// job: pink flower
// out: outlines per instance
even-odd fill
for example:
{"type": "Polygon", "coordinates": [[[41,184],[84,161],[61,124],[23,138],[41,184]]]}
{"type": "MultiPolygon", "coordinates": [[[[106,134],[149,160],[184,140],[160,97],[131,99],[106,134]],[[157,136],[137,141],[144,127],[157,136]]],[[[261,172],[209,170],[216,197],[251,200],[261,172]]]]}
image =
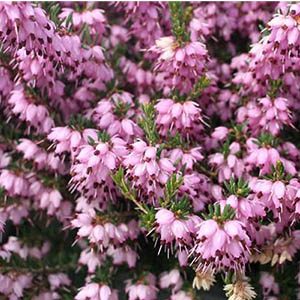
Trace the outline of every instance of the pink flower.
{"type": "Polygon", "coordinates": [[[216,153],[209,156],[209,163],[217,169],[219,182],[223,182],[225,180],[229,181],[228,180],[232,177],[241,177],[244,171],[244,163],[242,159],[239,159],[237,155],[240,150],[240,145],[236,142],[234,142],[230,144],[229,149],[229,153],[216,153]]]}
{"type": "Polygon", "coordinates": [[[133,187],[139,187],[139,194],[143,197],[156,201],[158,197],[163,195],[163,188],[171,174],[176,170],[172,163],[170,159],[163,157],[158,158],[157,155],[158,146],[148,146],[143,140],[139,140],[130,146],[131,149],[129,154],[124,157],[123,164],[126,169],[128,178],[131,178],[133,187]]]}
{"type": "Polygon", "coordinates": [[[239,122],[243,122],[247,121],[254,135],[262,131],[267,131],[276,136],[279,134],[284,125],[292,126],[292,117],[291,113],[289,109],[290,105],[288,100],[282,97],[271,99],[268,95],[264,98],[260,98],[255,102],[249,102],[246,107],[246,114],[244,111],[239,114],[238,118],[239,122]]]}
{"type": "Polygon", "coordinates": [[[229,130],[225,127],[222,126],[215,128],[214,132],[212,134],[212,138],[217,139],[215,140],[220,140],[220,141],[224,140],[227,136],[229,132],[229,130]]]}
{"type": "Polygon", "coordinates": [[[156,279],[154,275],[150,273],[149,273],[139,281],[138,282],[134,284],[129,280],[126,285],[126,293],[128,294],[129,300],[155,300],[157,296],[157,290],[158,290],[155,285],[156,283],[156,279]]]}
{"type": "Polygon", "coordinates": [[[272,166],[276,166],[277,161],[281,161],[287,173],[294,174],[296,173],[295,164],[291,161],[281,156],[279,152],[276,148],[268,146],[263,147],[259,147],[258,140],[253,138],[248,140],[247,139],[248,155],[245,159],[245,162],[248,164],[247,169],[252,169],[256,167],[260,167],[260,176],[271,172],[272,166]]]}
{"type": "MultiPolygon", "coordinates": [[[[255,182],[252,189],[256,192],[256,196],[259,200],[264,202],[266,207],[272,210],[275,217],[283,218],[282,216],[286,215],[287,211],[291,211],[295,210],[297,215],[299,210],[298,197],[298,190],[300,186],[298,179],[291,179],[288,183],[278,180],[275,181],[260,179],[255,182]]],[[[285,219],[281,221],[284,223],[289,221],[285,219]]]]}
{"type": "Polygon", "coordinates": [[[95,146],[85,144],[80,147],[78,152],[74,158],[74,162],[71,169],[73,176],[70,182],[70,188],[79,190],[85,194],[86,196],[91,198],[97,196],[103,195],[107,193],[111,195],[115,194],[115,192],[110,174],[111,171],[116,170],[119,164],[121,157],[127,155],[126,142],[120,138],[116,137],[112,137],[109,142],[103,142],[99,141],[95,146]]]}
{"type": "Polygon", "coordinates": [[[76,300],[117,300],[118,298],[116,292],[112,290],[109,286],[105,285],[101,285],[96,283],[89,283],[83,287],[75,297],[76,300]]]}
{"type": "Polygon", "coordinates": [[[180,245],[188,245],[192,240],[193,235],[196,233],[196,225],[200,222],[200,218],[192,215],[187,217],[186,219],[181,219],[169,210],[162,208],[158,210],[155,216],[157,224],[156,232],[160,235],[161,242],[168,244],[172,244],[175,240],[175,242],[180,245]]]}
{"type": "Polygon", "coordinates": [[[195,212],[200,211],[204,208],[205,204],[209,202],[210,201],[211,185],[211,184],[208,178],[204,175],[197,172],[192,172],[194,173],[184,175],[183,178],[183,183],[179,188],[179,195],[183,195],[186,194],[188,195],[192,202],[193,208],[195,212]]]}
{"type": "Polygon", "coordinates": [[[85,250],[81,252],[79,260],[79,264],[82,265],[86,265],[89,273],[91,273],[91,274],[95,272],[96,268],[102,264],[103,260],[106,257],[103,257],[100,255],[89,249],[85,249],[85,250]]]}
{"type": "Polygon", "coordinates": [[[9,196],[20,196],[27,197],[29,193],[28,194],[29,185],[28,181],[21,173],[19,177],[14,173],[8,170],[5,169],[0,171],[0,186],[4,188],[9,196]]]}
{"type": "Polygon", "coordinates": [[[91,34],[94,35],[98,34],[97,35],[98,39],[99,37],[100,39],[105,31],[106,23],[107,21],[104,15],[104,11],[100,9],[89,9],[89,7],[86,7],[86,10],[82,11],[83,12],[78,12],[71,8],[63,8],[62,11],[59,16],[62,20],[68,18],[70,14],[71,16],[72,14],[72,21],[74,29],[80,31],[85,24],[89,24],[88,25],[91,30],[91,34]]]}
{"type": "MultiPolygon", "coordinates": [[[[251,219],[252,218],[264,217],[266,213],[265,212],[265,206],[266,204],[252,194],[251,194],[246,197],[238,197],[234,195],[230,195],[225,201],[224,199],[224,205],[228,204],[229,205],[236,210],[236,215],[239,219],[247,224],[247,221],[251,219]]],[[[219,202],[223,204],[223,201],[219,202]]]]}
{"type": "Polygon", "coordinates": [[[127,42],[129,37],[127,28],[117,25],[112,25],[110,29],[111,29],[110,37],[109,39],[109,43],[114,47],[120,43],[125,43],[127,42]]]}
{"type": "Polygon", "coordinates": [[[159,99],[157,104],[155,106],[157,113],[156,123],[157,123],[160,133],[165,136],[169,133],[174,134],[178,132],[188,136],[196,136],[203,128],[202,124],[203,120],[199,106],[196,102],[186,101],[182,104],[174,101],[170,99],[159,99]]]}
{"type": "Polygon", "coordinates": [[[180,272],[176,269],[174,269],[169,272],[170,273],[165,272],[161,274],[159,283],[161,288],[165,289],[171,287],[172,287],[172,292],[177,292],[181,287],[183,283],[182,278],[181,280],[180,272]]]}
{"type": "Polygon", "coordinates": [[[188,292],[183,291],[179,291],[176,293],[171,295],[170,299],[173,300],[192,300],[192,296],[187,293],[188,292]]]}
{"type": "Polygon", "coordinates": [[[236,220],[230,220],[226,221],[222,224],[218,224],[215,220],[211,219],[202,222],[199,224],[197,234],[197,242],[194,248],[194,255],[196,255],[199,269],[211,265],[218,270],[224,268],[235,270],[243,269],[249,258],[249,249],[251,242],[245,230],[244,224],[236,220]]]}
{"type": "Polygon", "coordinates": [[[133,249],[126,245],[123,247],[115,248],[114,246],[110,246],[107,251],[107,255],[111,256],[113,261],[113,264],[119,266],[117,265],[121,265],[125,263],[127,264],[129,268],[134,268],[136,265],[136,261],[137,263],[138,256],[137,252],[133,250],[133,249]]]}
{"type": "Polygon", "coordinates": [[[62,273],[58,273],[56,274],[51,274],[48,276],[48,280],[51,286],[51,289],[55,290],[56,289],[62,286],[68,286],[72,283],[71,282],[69,278],[66,274],[62,273]]]}
{"type": "Polygon", "coordinates": [[[262,272],[260,276],[260,278],[259,282],[263,289],[263,292],[264,296],[267,296],[271,294],[275,294],[275,295],[279,294],[279,287],[278,283],[276,283],[274,276],[269,273],[265,272],[262,272]]]}
{"type": "Polygon", "coordinates": [[[125,140],[131,140],[133,136],[141,136],[142,132],[141,128],[137,125],[133,119],[135,114],[134,109],[134,104],[132,99],[132,95],[126,92],[113,94],[108,100],[104,99],[99,102],[96,108],[89,113],[100,129],[105,131],[112,136],[117,135],[121,137],[125,140]]]}
{"type": "Polygon", "coordinates": [[[72,228],[79,228],[77,233],[78,239],[83,238],[88,238],[90,244],[98,247],[100,251],[104,251],[112,245],[119,246],[123,244],[128,240],[133,241],[137,239],[140,233],[140,229],[137,227],[137,223],[134,219],[127,224],[124,223],[116,224],[107,221],[105,222],[97,219],[96,212],[91,209],[85,213],[81,213],[76,216],[71,222],[72,228]]]}
{"type": "Polygon", "coordinates": [[[159,83],[167,94],[170,90],[175,89],[179,90],[183,94],[191,92],[193,86],[200,77],[204,74],[205,68],[205,63],[207,60],[207,51],[205,45],[200,42],[190,42],[181,47],[177,45],[175,39],[170,36],[168,37],[163,37],[157,40],[156,41],[156,45],[150,48],[150,51],[159,55],[157,62],[156,62],[154,70],[161,73],[162,77],[159,83]]]}
{"type": "Polygon", "coordinates": [[[168,8],[164,3],[133,3],[124,3],[126,2],[118,4],[117,8],[124,9],[125,15],[125,23],[131,22],[130,30],[129,35],[136,37],[138,41],[136,47],[134,48],[138,50],[147,48],[154,44],[155,40],[159,38],[163,35],[163,27],[170,28],[170,22],[169,18],[170,16],[168,8]]]}
{"type": "Polygon", "coordinates": [[[188,253],[186,251],[182,250],[178,250],[177,252],[177,256],[179,264],[182,267],[186,267],[188,264],[188,253]]]}
{"type": "Polygon", "coordinates": [[[11,106],[11,110],[12,114],[17,115],[20,120],[27,122],[31,126],[39,133],[48,133],[54,125],[54,122],[50,116],[48,111],[45,106],[36,104],[32,102],[34,100],[26,96],[24,90],[18,86],[12,93],[8,101],[9,105],[11,106]]]}
{"type": "Polygon", "coordinates": [[[23,152],[23,155],[25,159],[29,160],[33,160],[36,165],[38,169],[47,169],[57,171],[60,173],[64,173],[65,167],[58,157],[54,156],[54,154],[53,153],[49,153],[45,150],[37,145],[35,143],[28,139],[20,139],[20,143],[16,148],[18,151],[23,152]]]}
{"type": "MultiPolygon", "coordinates": [[[[125,76],[125,80],[128,81],[129,84],[133,85],[136,90],[140,93],[148,92],[153,90],[153,86],[155,83],[155,78],[153,73],[148,70],[143,69],[142,67],[130,60],[124,57],[121,57],[120,62],[120,67],[125,76]]],[[[144,96],[148,97],[149,96],[145,94],[144,96]]],[[[144,103],[142,102],[140,101],[140,103],[144,103]]]]}

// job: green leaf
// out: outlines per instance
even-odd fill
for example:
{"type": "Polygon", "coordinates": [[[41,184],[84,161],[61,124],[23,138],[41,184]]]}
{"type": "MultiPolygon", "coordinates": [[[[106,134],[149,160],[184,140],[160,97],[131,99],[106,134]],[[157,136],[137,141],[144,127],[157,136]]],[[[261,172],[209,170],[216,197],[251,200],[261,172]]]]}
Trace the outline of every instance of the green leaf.
{"type": "Polygon", "coordinates": [[[195,84],[189,98],[191,99],[189,100],[194,100],[200,97],[202,91],[210,85],[210,79],[208,77],[204,76],[202,76],[195,84]]]}
{"type": "Polygon", "coordinates": [[[81,131],[82,131],[87,128],[96,128],[96,126],[92,120],[90,119],[88,119],[84,116],[80,114],[75,114],[77,115],[71,115],[69,122],[69,126],[76,130],[81,131]]]}
{"type": "Polygon", "coordinates": [[[68,30],[69,31],[73,30],[72,29],[73,23],[73,13],[70,13],[68,17],[67,17],[65,21],[66,27],[68,30]]]}
{"type": "Polygon", "coordinates": [[[88,141],[89,145],[94,146],[95,146],[96,143],[95,142],[93,138],[89,136],[88,137],[88,141]]]}
{"type": "Polygon", "coordinates": [[[163,206],[166,206],[173,200],[177,193],[180,186],[182,185],[183,181],[183,176],[177,175],[178,174],[173,174],[168,180],[165,187],[164,196],[162,203],[163,206]]]}
{"type": "Polygon", "coordinates": [[[236,181],[232,176],[229,181],[230,182],[226,181],[225,180],[224,185],[229,195],[235,195],[238,197],[246,197],[249,195],[250,191],[250,189],[247,182],[242,179],[244,178],[240,178],[236,181]]]}
{"type": "Polygon", "coordinates": [[[177,216],[178,217],[183,219],[190,215],[192,211],[192,207],[190,202],[186,196],[185,196],[180,199],[173,200],[170,207],[171,211],[175,213],[177,216]]]}
{"type": "Polygon", "coordinates": [[[147,103],[142,106],[143,114],[144,112],[144,116],[139,122],[145,134],[146,138],[150,144],[151,145],[155,145],[158,143],[159,137],[156,127],[155,120],[155,109],[153,104],[151,103],[147,103]]]}
{"type": "Polygon", "coordinates": [[[125,199],[131,200],[136,206],[140,211],[147,214],[147,213],[149,209],[146,205],[139,202],[137,198],[137,194],[135,189],[132,188],[127,180],[126,181],[124,169],[121,166],[115,173],[111,175],[112,178],[115,183],[121,192],[125,199]]]}
{"type": "Polygon", "coordinates": [[[169,1],[169,6],[171,15],[172,27],[172,31],[178,43],[181,44],[184,42],[189,41],[189,36],[188,32],[187,27],[189,20],[190,13],[190,9],[185,12],[184,5],[182,2],[178,1],[174,2],[174,1],[170,2],[169,1]]]}
{"type": "Polygon", "coordinates": [[[99,131],[98,134],[98,138],[102,143],[106,143],[106,142],[110,141],[110,135],[105,131],[99,131]]]}
{"type": "Polygon", "coordinates": [[[143,227],[149,232],[154,228],[155,224],[155,214],[156,212],[154,208],[152,206],[148,211],[147,213],[141,215],[141,223],[142,227],[143,227]]]}
{"type": "Polygon", "coordinates": [[[266,132],[262,132],[255,142],[258,145],[262,147],[267,147],[269,146],[275,148],[279,145],[279,140],[271,134],[266,132]]]}

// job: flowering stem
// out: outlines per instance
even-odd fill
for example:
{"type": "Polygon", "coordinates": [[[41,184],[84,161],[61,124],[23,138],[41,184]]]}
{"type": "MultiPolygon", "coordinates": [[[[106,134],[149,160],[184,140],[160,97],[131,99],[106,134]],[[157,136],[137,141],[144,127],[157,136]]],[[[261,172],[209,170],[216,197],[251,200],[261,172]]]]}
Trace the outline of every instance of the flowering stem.
{"type": "Polygon", "coordinates": [[[172,31],[177,40],[180,44],[184,42],[189,40],[189,37],[187,33],[186,26],[185,13],[182,2],[177,1],[175,2],[169,2],[169,6],[171,14],[172,26],[172,31]]]}
{"type": "Polygon", "coordinates": [[[146,137],[148,141],[151,145],[155,145],[158,141],[159,138],[155,122],[155,110],[153,104],[149,103],[150,104],[144,104],[142,108],[144,113],[144,116],[142,120],[141,118],[140,124],[144,131],[146,137]]]}
{"type": "Polygon", "coordinates": [[[121,191],[124,197],[127,199],[131,200],[137,207],[140,210],[147,215],[148,211],[142,204],[138,202],[135,196],[135,190],[130,188],[129,184],[127,183],[125,179],[124,172],[123,168],[120,167],[118,171],[114,174],[113,173],[112,178],[121,191]]]}

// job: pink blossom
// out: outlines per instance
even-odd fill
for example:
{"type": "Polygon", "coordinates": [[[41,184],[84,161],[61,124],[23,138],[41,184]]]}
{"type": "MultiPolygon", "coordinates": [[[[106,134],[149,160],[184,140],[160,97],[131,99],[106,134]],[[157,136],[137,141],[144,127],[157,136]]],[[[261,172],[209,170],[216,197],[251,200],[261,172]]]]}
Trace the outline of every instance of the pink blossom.
{"type": "Polygon", "coordinates": [[[140,192],[142,196],[148,197],[153,200],[154,196],[162,196],[163,191],[163,187],[166,183],[171,174],[176,170],[170,159],[163,157],[157,159],[157,153],[158,147],[148,146],[143,140],[139,140],[130,146],[131,150],[129,154],[125,156],[123,164],[126,168],[128,177],[132,178],[132,183],[133,187],[139,186],[141,188],[140,192]]]}
{"type": "Polygon", "coordinates": [[[193,84],[195,84],[197,79],[203,75],[205,70],[205,63],[207,60],[207,51],[205,45],[200,42],[190,42],[181,47],[176,44],[174,37],[170,36],[162,37],[155,42],[155,46],[151,47],[150,51],[159,55],[159,56],[154,69],[156,72],[160,72],[161,76],[160,84],[166,94],[171,90],[175,88],[179,90],[182,93],[187,93],[191,91],[193,84]]]}
{"type": "Polygon", "coordinates": [[[198,269],[212,264],[217,269],[224,267],[235,270],[242,269],[249,258],[249,249],[251,242],[245,230],[245,226],[240,221],[232,220],[227,221],[220,225],[213,219],[201,222],[198,227],[197,236],[197,242],[194,249],[195,253],[198,258],[198,269]],[[210,262],[212,258],[215,262],[210,262]]]}
{"type": "Polygon", "coordinates": [[[155,107],[158,114],[156,120],[158,126],[161,134],[165,136],[169,133],[173,134],[179,131],[183,134],[189,136],[193,133],[197,133],[203,129],[202,125],[203,119],[201,114],[201,110],[196,102],[187,101],[182,104],[180,103],[176,103],[170,99],[159,99],[155,107]]]}
{"type": "Polygon", "coordinates": [[[164,289],[169,287],[171,286],[173,287],[172,290],[174,292],[178,291],[181,288],[182,284],[182,280],[180,274],[180,273],[177,269],[173,269],[168,273],[162,273],[160,277],[160,287],[164,289]]]}
{"type": "Polygon", "coordinates": [[[126,287],[126,293],[127,293],[130,300],[140,299],[141,300],[152,300],[156,299],[157,295],[157,289],[155,285],[156,283],[156,279],[154,275],[150,273],[149,273],[140,281],[139,281],[135,284],[134,284],[130,281],[127,282],[126,287]]]}
{"type": "Polygon", "coordinates": [[[89,283],[83,287],[75,297],[76,300],[83,300],[87,299],[96,300],[117,300],[118,298],[116,292],[112,290],[109,286],[105,285],[100,285],[96,283],[89,283]]]}

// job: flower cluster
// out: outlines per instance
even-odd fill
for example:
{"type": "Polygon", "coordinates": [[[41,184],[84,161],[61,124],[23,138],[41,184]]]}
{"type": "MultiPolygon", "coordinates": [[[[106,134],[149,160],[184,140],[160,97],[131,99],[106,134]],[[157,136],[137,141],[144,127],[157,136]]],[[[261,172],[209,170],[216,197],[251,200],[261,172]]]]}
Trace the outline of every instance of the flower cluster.
{"type": "Polygon", "coordinates": [[[163,89],[165,94],[167,94],[174,89],[181,91],[181,93],[187,93],[191,91],[197,80],[200,77],[205,74],[205,66],[207,59],[207,51],[205,45],[200,42],[190,42],[182,47],[179,46],[173,36],[166,37],[163,37],[157,40],[155,46],[151,47],[150,51],[159,55],[156,63],[154,69],[159,74],[157,74],[160,84],[163,89]]]}

